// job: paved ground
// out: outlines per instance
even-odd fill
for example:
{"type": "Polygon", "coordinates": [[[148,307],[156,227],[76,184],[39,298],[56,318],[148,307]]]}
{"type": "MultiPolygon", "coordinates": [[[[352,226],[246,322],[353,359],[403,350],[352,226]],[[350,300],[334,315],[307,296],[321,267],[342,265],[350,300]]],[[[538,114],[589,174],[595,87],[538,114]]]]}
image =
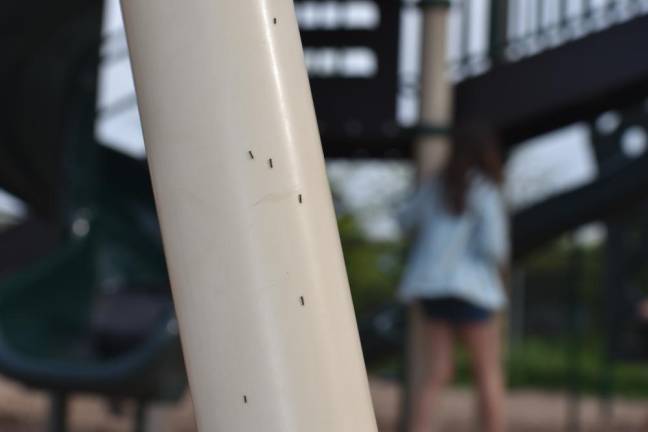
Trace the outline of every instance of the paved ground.
{"type": "MultiPolygon", "coordinates": [[[[567,416],[567,403],[564,395],[529,391],[518,391],[510,394],[508,405],[510,432],[554,432],[566,430],[567,416]]],[[[0,432],[44,432],[47,413],[47,398],[41,393],[30,391],[6,380],[0,379],[0,432]]],[[[648,401],[633,401],[617,400],[614,405],[614,415],[612,421],[605,424],[601,421],[597,400],[586,398],[581,407],[582,431],[611,432],[648,432],[648,401]]],[[[127,404],[122,415],[111,414],[102,400],[91,397],[79,397],[74,399],[70,411],[72,432],[129,432],[129,420],[134,409],[127,404]]],[[[439,420],[439,431],[463,432],[474,431],[473,403],[471,393],[464,389],[451,389],[445,395],[439,420]]],[[[397,416],[399,388],[391,382],[373,378],[372,391],[378,419],[381,426],[381,432],[393,432],[397,416]]],[[[152,428],[157,432],[195,432],[191,403],[188,397],[168,411],[162,424],[152,428]]]]}
{"type": "MultiPolygon", "coordinates": [[[[510,393],[507,406],[509,422],[509,431],[514,432],[555,432],[568,430],[568,403],[565,395],[532,391],[518,391],[510,393]]],[[[591,398],[584,399],[580,407],[581,432],[637,432],[648,431],[648,401],[627,401],[617,400],[614,404],[613,419],[605,422],[600,413],[598,401],[591,398]]],[[[444,396],[440,408],[437,430],[445,432],[475,432],[476,419],[474,413],[474,403],[472,393],[466,389],[451,389],[444,396]]],[[[399,390],[393,383],[372,379],[372,393],[378,419],[381,426],[381,432],[395,432],[394,421],[397,417],[399,390]]]]}

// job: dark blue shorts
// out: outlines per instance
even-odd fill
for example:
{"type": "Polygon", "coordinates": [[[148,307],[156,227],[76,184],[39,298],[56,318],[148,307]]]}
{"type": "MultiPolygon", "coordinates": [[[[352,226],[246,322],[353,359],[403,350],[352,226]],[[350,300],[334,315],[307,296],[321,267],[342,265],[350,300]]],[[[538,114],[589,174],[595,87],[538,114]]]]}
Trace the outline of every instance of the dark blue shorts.
{"type": "Polygon", "coordinates": [[[451,324],[457,324],[455,325],[478,323],[489,320],[493,314],[493,312],[485,308],[473,304],[465,300],[453,297],[441,297],[432,299],[420,299],[420,303],[427,319],[445,321],[451,324]]]}

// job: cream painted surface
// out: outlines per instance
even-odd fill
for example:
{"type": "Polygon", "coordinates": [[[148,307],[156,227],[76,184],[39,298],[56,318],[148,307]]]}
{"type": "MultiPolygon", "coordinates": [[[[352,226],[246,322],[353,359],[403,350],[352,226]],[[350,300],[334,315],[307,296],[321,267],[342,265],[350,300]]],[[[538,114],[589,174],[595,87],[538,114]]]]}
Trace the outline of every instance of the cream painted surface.
{"type": "MultiPolygon", "coordinates": [[[[448,31],[449,8],[445,5],[430,6],[424,10],[421,95],[420,118],[423,124],[438,126],[449,126],[452,118],[452,85],[447,74],[445,61],[448,31]]],[[[427,364],[426,352],[429,341],[425,339],[423,331],[424,317],[418,305],[413,302],[408,309],[407,362],[407,385],[403,393],[405,412],[404,424],[409,426],[410,409],[427,364]]],[[[417,175],[420,182],[431,175],[438,174],[446,160],[450,149],[448,136],[437,135],[421,137],[416,143],[417,175]]]]}
{"type": "Polygon", "coordinates": [[[292,0],[125,0],[122,4],[144,133],[196,413],[200,431],[255,432],[358,432],[377,431],[354,316],[292,0]]]}
{"type": "MultiPolygon", "coordinates": [[[[452,84],[449,78],[445,59],[448,36],[448,28],[449,8],[443,4],[435,7],[428,7],[424,12],[423,34],[421,95],[420,118],[422,123],[435,126],[447,126],[451,124],[453,107],[452,84]]],[[[420,138],[416,144],[418,167],[422,178],[438,172],[446,160],[449,149],[447,137],[443,136],[428,136],[420,138]]]]}

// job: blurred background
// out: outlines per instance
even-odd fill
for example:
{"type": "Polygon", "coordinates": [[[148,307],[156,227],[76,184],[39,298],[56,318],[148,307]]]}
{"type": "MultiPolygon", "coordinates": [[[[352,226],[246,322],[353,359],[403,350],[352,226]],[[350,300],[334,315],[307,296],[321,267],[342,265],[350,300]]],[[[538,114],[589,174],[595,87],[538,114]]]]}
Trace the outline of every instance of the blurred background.
{"type": "MultiPolygon", "coordinates": [[[[421,85],[429,78],[423,66],[425,13],[442,7],[446,23],[440,67],[450,95],[450,123],[474,117],[492,124],[502,139],[506,155],[506,196],[511,215],[515,259],[506,329],[506,370],[509,389],[509,425],[514,431],[648,430],[648,56],[644,55],[648,32],[648,0],[423,0],[295,0],[352,292],[381,432],[397,430],[403,372],[405,317],[394,296],[409,247],[393,217],[393,209],[414,189],[418,140],[440,135],[449,124],[432,124],[421,117],[421,85]]],[[[119,4],[116,0],[5,1],[0,35],[0,395],[0,430],[10,432],[61,431],[195,431],[147,167],[119,4]]],[[[466,386],[470,381],[465,355],[460,353],[459,373],[443,404],[443,430],[472,430],[472,397],[466,386]]]]}

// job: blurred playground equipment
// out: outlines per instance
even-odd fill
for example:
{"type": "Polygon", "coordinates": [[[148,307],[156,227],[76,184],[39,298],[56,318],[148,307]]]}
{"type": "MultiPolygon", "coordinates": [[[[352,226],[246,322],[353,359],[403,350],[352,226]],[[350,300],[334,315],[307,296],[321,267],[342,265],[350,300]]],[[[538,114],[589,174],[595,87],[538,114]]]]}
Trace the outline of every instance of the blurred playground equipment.
{"type": "MultiPolygon", "coordinates": [[[[115,398],[132,397],[142,402],[137,428],[143,428],[146,403],[177,399],[185,388],[185,378],[146,163],[99,144],[94,128],[97,117],[116,116],[135,108],[135,96],[129,93],[109,107],[96,108],[97,72],[99,65],[123,60],[127,53],[100,50],[100,46],[122,36],[101,33],[104,2],[27,0],[10,2],[1,18],[4,31],[0,42],[7,67],[0,69],[0,85],[6,97],[0,112],[0,186],[26,203],[29,213],[23,220],[0,234],[0,373],[52,393],[52,431],[65,431],[65,397],[73,392],[92,392],[115,398]]],[[[454,43],[448,65],[454,80],[454,121],[479,117],[495,126],[510,152],[525,140],[578,121],[588,123],[598,176],[588,184],[548,197],[513,214],[514,256],[519,260],[553,239],[589,222],[601,221],[607,226],[604,291],[606,310],[606,352],[611,362],[617,358],[648,359],[645,329],[631,311],[638,295],[633,278],[648,257],[648,231],[645,202],[648,191],[648,153],[642,145],[626,145],[628,131],[648,131],[648,57],[640,55],[648,35],[648,2],[643,0],[544,0],[436,1],[406,2],[369,0],[350,2],[296,1],[325,152],[328,158],[404,158],[411,155],[414,136],[443,133],[446,127],[402,120],[404,105],[417,102],[420,76],[398,63],[405,40],[412,40],[402,16],[444,3],[449,9],[454,43]],[[340,12],[349,4],[368,9],[367,19],[355,21],[340,12]]],[[[401,349],[405,320],[397,306],[389,306],[359,321],[365,356],[368,364],[401,349]]]]}
{"type": "MultiPolygon", "coordinates": [[[[4,39],[15,50],[16,74],[5,78],[14,83],[16,106],[3,105],[3,115],[13,118],[3,125],[2,171],[15,193],[29,203],[30,213],[22,222],[2,232],[0,239],[1,273],[0,371],[27,384],[50,391],[52,395],[51,431],[66,431],[66,402],[69,394],[77,392],[99,393],[115,399],[133,398],[139,401],[136,430],[143,430],[147,405],[152,402],[177,399],[186,388],[183,364],[150,187],[145,173],[126,157],[104,151],[94,143],[94,128],[98,32],[102,14],[101,3],[70,2],[65,5],[43,4],[43,20],[29,19],[13,29],[21,44],[4,39]],[[30,46],[40,54],[25,58],[30,46]],[[62,32],[55,31],[61,23],[66,29],[62,32]]],[[[24,8],[36,6],[16,3],[6,18],[11,22],[24,16],[24,8]]]]}

